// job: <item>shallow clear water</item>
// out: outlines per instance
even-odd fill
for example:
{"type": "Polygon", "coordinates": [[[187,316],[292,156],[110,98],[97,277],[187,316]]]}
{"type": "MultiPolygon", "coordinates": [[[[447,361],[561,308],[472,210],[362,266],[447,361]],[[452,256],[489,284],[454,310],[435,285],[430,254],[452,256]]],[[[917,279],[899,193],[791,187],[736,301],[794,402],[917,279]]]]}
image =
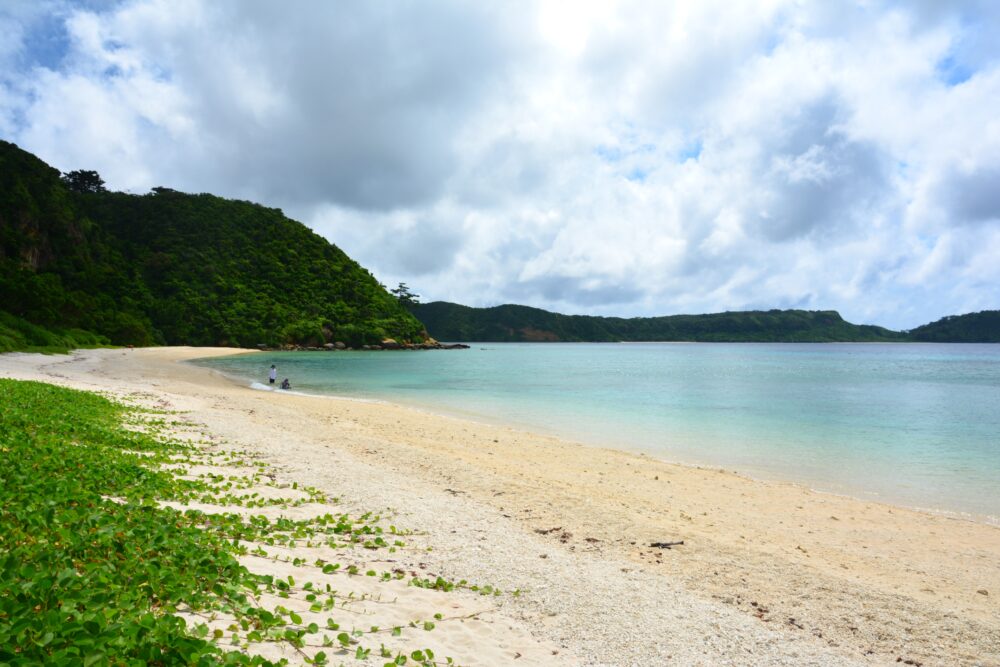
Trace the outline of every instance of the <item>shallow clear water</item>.
{"type": "Polygon", "coordinates": [[[265,353],[197,362],[250,382],[265,381],[272,362],[297,391],[389,400],[562,435],[585,442],[643,451],[667,460],[719,466],[765,478],[798,481],[820,489],[918,507],[973,514],[995,522],[1000,515],[1000,345],[867,344],[474,344],[470,350],[414,352],[265,353]]]}

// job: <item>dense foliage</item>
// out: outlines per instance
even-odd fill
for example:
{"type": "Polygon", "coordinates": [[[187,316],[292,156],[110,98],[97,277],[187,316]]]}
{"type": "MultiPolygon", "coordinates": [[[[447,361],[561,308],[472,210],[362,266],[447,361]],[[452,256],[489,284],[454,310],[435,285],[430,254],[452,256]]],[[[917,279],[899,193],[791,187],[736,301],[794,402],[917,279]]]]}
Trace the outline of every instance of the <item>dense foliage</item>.
{"type": "Polygon", "coordinates": [[[276,345],[287,343],[318,345],[339,340],[351,345],[380,342],[385,336],[411,342],[423,339],[423,326],[365,270],[335,246],[281,212],[247,202],[227,200],[207,194],[190,195],[163,188],[141,196],[104,191],[95,172],[73,172],[66,176],[10,143],[0,144],[0,310],[64,337],[67,330],[86,330],[117,344],[276,345]]]}
{"type": "Polygon", "coordinates": [[[895,341],[907,340],[906,335],[875,326],[850,324],[834,311],[785,310],[730,312],[702,315],[681,315],[646,318],[623,318],[563,315],[525,306],[506,305],[489,308],[474,308],[443,302],[410,305],[411,311],[427,325],[428,330],[436,339],[458,341],[591,341],[595,342],[630,341],[776,342],[895,341]]]}
{"type": "Polygon", "coordinates": [[[192,636],[182,619],[170,613],[181,607],[195,610],[216,608],[221,598],[245,604],[254,582],[230,552],[225,539],[196,528],[176,511],[158,507],[150,500],[170,491],[172,476],[143,466],[145,456],[161,453],[166,448],[149,437],[121,428],[122,408],[97,395],[40,384],[0,379],[0,573],[0,663],[13,665],[176,664],[271,664],[242,654],[227,654],[206,640],[192,636]]]}
{"type": "Polygon", "coordinates": [[[996,310],[945,317],[935,322],[924,325],[910,331],[909,335],[913,340],[927,342],[959,342],[982,343],[1000,343],[1000,311],[996,310]]]}
{"type": "Polygon", "coordinates": [[[442,667],[455,664],[453,657],[435,658],[434,651],[415,643],[439,624],[461,624],[479,614],[444,615],[454,604],[443,597],[432,621],[392,607],[410,568],[409,586],[440,591],[463,590],[496,597],[503,593],[494,587],[418,576],[415,561],[399,555],[412,531],[397,528],[379,513],[347,514],[321,490],[279,480],[273,469],[244,452],[229,450],[179,413],[150,408],[129,407],[96,394],[39,383],[0,379],[0,577],[0,666],[45,665],[279,665],[254,654],[295,656],[295,664],[327,665],[333,655],[367,663],[369,657],[386,666],[442,667]],[[308,517],[289,519],[288,510],[309,505],[308,517]],[[254,572],[242,562],[268,563],[268,574],[254,572]],[[271,517],[256,508],[270,508],[271,517]]]}
{"type": "Polygon", "coordinates": [[[53,353],[66,353],[73,349],[107,346],[108,342],[107,338],[79,329],[62,330],[58,329],[48,329],[34,324],[0,310],[0,353],[14,351],[53,353]]]}

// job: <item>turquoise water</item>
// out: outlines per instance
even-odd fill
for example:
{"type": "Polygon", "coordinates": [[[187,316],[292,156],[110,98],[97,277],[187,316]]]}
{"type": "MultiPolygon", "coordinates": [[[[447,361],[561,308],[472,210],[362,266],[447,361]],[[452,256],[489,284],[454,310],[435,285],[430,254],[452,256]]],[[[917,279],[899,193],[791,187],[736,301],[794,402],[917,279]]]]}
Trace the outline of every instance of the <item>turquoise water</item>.
{"type": "Polygon", "coordinates": [[[410,352],[267,353],[199,361],[248,383],[265,381],[267,368],[274,362],[296,391],[385,400],[556,434],[589,443],[641,451],[671,461],[718,466],[764,478],[797,481],[819,489],[915,507],[970,514],[995,523],[1000,515],[1000,345],[830,344],[475,344],[470,350],[410,352]]]}

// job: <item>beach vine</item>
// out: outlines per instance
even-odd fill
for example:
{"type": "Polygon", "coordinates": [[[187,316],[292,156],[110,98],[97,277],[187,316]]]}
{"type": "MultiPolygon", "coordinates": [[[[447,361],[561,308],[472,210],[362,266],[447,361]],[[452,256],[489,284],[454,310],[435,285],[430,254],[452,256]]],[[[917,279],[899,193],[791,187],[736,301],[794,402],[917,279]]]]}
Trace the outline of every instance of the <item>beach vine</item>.
{"type": "Polygon", "coordinates": [[[259,656],[266,645],[288,646],[301,664],[327,665],[334,659],[375,660],[384,665],[454,665],[425,646],[402,646],[443,623],[466,620],[482,612],[450,617],[442,613],[383,626],[362,622],[371,615],[357,605],[393,605],[395,598],[381,592],[360,593],[334,585],[338,577],[363,578],[377,584],[405,580],[407,585],[446,592],[461,588],[492,596],[501,594],[496,588],[421,576],[398,567],[378,571],[331,555],[393,553],[411,548],[405,540],[414,533],[386,523],[385,513],[324,512],[298,519],[266,514],[291,508],[326,507],[339,502],[314,488],[283,484],[248,453],[221,450],[214,440],[197,436],[196,426],[165,410],[128,406],[109,397],[40,383],[0,379],[0,665],[169,665],[282,665],[290,659],[259,656]],[[303,570],[307,576],[259,574],[241,563],[241,559],[263,559],[303,570]],[[303,547],[322,551],[316,559],[299,556],[303,547]],[[186,441],[169,435],[186,429],[193,435],[186,441]],[[184,507],[191,502],[211,506],[211,511],[184,507]]]}

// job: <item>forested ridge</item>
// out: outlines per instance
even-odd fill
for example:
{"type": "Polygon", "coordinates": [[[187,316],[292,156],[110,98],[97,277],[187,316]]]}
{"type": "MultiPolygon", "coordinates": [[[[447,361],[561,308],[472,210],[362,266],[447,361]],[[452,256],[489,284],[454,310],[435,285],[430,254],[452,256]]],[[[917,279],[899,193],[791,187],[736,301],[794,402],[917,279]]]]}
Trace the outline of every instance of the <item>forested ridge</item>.
{"type": "Polygon", "coordinates": [[[628,318],[564,315],[521,305],[504,305],[488,308],[474,308],[446,302],[434,302],[425,304],[413,303],[409,308],[426,326],[431,335],[441,340],[496,342],[540,341],[589,342],[647,341],[710,342],[1000,342],[1000,310],[949,317],[907,332],[894,331],[878,326],[853,324],[844,320],[836,311],[779,310],[727,312],[710,314],[628,318]]]}
{"type": "Polygon", "coordinates": [[[424,328],[373,276],[334,245],[276,209],[206,194],[186,194],[159,187],[145,196],[105,191],[99,180],[61,177],[60,172],[11,143],[0,142],[0,341],[0,350],[39,346],[70,347],[108,342],[116,344],[171,344],[236,346],[319,345],[337,340],[353,346],[378,343],[385,337],[417,342],[424,340],[424,328]]]}
{"type": "Polygon", "coordinates": [[[1000,310],[989,310],[975,313],[948,316],[934,322],[917,327],[909,332],[909,336],[915,341],[930,342],[959,342],[1000,343],[1000,310]]]}
{"type": "Polygon", "coordinates": [[[331,243],[277,210],[248,202],[158,188],[143,196],[106,191],[96,172],[61,173],[12,143],[0,141],[0,352],[18,349],[64,349],[104,344],[173,344],[240,346],[321,345],[338,341],[355,347],[393,338],[400,342],[420,342],[428,335],[451,341],[567,341],[840,342],[1000,342],[1000,310],[947,317],[905,332],[847,322],[835,311],[773,310],[635,318],[564,315],[517,304],[478,309],[445,302],[419,304],[404,292],[394,297],[368,272],[331,243]]]}

